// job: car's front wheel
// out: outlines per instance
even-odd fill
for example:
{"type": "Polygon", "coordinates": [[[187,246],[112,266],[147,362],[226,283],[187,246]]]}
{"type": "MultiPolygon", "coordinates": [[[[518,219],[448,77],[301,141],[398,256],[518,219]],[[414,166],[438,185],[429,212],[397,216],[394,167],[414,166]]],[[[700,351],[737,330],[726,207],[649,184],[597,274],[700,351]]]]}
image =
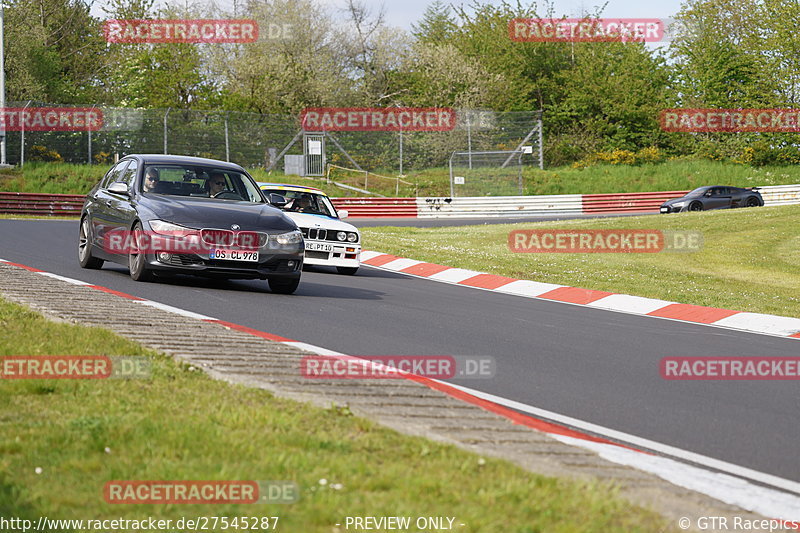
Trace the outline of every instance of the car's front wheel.
{"type": "Polygon", "coordinates": [[[703,210],[703,206],[701,202],[699,202],[695,201],[690,204],[688,210],[691,211],[701,211],[703,210]]]}
{"type": "Polygon", "coordinates": [[[131,278],[135,281],[141,281],[145,282],[154,280],[153,272],[147,267],[146,260],[146,251],[141,250],[140,244],[141,240],[140,238],[144,233],[141,223],[137,222],[133,228],[133,245],[136,250],[132,249],[129,258],[129,268],[131,278]]]}
{"type": "Polygon", "coordinates": [[[756,197],[752,196],[747,199],[746,203],[746,207],[755,207],[760,206],[760,202],[759,201],[756,197]]]}
{"type": "Polygon", "coordinates": [[[79,235],[78,254],[80,266],[87,269],[98,269],[103,266],[104,260],[97,258],[92,255],[92,238],[91,227],[88,216],[82,219],[80,224],[79,235]]]}
{"type": "Polygon", "coordinates": [[[295,292],[298,287],[301,279],[299,278],[285,279],[268,279],[269,286],[272,292],[280,294],[291,294],[295,292]]]}
{"type": "Polygon", "coordinates": [[[358,271],[358,267],[336,267],[337,271],[339,274],[348,275],[354,275],[358,271]]]}

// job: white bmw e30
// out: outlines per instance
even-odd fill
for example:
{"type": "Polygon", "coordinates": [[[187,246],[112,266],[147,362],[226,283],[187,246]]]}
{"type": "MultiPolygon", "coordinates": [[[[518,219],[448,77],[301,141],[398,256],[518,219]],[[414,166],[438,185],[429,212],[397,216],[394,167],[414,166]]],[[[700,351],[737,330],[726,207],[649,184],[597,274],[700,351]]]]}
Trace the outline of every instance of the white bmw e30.
{"type": "Polygon", "coordinates": [[[347,217],[347,210],[337,211],[328,197],[322,190],[305,186],[259,182],[258,184],[269,200],[271,193],[285,197],[285,205],[273,202],[275,206],[283,210],[299,227],[305,240],[305,256],[304,263],[308,265],[334,266],[340,274],[354,275],[360,266],[361,239],[360,232],[356,227],[340,220],[347,217]]]}

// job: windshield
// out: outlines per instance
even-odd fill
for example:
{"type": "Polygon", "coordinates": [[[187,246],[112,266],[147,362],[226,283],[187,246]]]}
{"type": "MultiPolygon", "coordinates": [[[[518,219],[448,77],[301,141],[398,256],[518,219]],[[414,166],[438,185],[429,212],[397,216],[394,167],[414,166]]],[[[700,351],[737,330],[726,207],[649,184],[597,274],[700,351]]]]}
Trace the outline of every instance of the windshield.
{"type": "Polygon", "coordinates": [[[165,165],[146,165],[140,189],[144,193],[189,197],[208,198],[218,201],[232,201],[256,203],[266,203],[258,188],[248,175],[234,170],[192,165],[163,164],[165,165]]]}
{"type": "Polygon", "coordinates": [[[281,209],[288,212],[297,212],[328,216],[334,218],[338,218],[336,211],[329,198],[322,194],[288,190],[272,189],[264,189],[264,193],[268,195],[272,193],[284,196],[289,202],[281,209]]]}
{"type": "Polygon", "coordinates": [[[701,187],[693,190],[686,195],[686,197],[691,197],[700,196],[709,188],[705,187],[701,187]]]}

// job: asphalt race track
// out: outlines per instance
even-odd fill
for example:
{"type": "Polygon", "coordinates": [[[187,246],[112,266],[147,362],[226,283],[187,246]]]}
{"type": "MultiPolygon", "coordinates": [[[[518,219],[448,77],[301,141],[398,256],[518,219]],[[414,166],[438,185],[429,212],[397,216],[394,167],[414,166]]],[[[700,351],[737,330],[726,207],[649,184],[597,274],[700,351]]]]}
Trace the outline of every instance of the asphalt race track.
{"type": "Polygon", "coordinates": [[[797,482],[800,481],[800,428],[797,423],[800,400],[796,381],[664,381],[659,374],[659,360],[666,356],[796,356],[800,351],[800,341],[632,315],[484,291],[365,268],[353,277],[341,276],[325,269],[305,272],[298,292],[290,297],[270,293],[265,281],[218,281],[184,277],[153,283],[132,282],[125,267],[107,263],[101,271],[82,270],[77,261],[78,221],[0,220],[0,258],[18,263],[352,355],[492,355],[498,368],[495,378],[456,382],[468,387],[797,482]]]}

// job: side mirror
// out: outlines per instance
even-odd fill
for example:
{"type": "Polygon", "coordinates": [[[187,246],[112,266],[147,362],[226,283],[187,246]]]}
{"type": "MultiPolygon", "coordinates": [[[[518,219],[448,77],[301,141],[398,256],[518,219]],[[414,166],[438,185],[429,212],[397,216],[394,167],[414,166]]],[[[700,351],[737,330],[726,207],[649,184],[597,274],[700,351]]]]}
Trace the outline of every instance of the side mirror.
{"type": "Polygon", "coordinates": [[[129,194],[128,185],[124,183],[120,182],[114,182],[109,186],[108,191],[112,193],[125,195],[128,196],[129,194]]]}
{"type": "Polygon", "coordinates": [[[338,210],[337,212],[338,214],[340,219],[343,219],[348,218],[349,215],[349,211],[347,210],[338,210]]]}
{"type": "Polygon", "coordinates": [[[270,203],[276,207],[282,208],[286,206],[288,202],[286,198],[280,194],[274,193],[270,193],[268,199],[270,203]]]}

